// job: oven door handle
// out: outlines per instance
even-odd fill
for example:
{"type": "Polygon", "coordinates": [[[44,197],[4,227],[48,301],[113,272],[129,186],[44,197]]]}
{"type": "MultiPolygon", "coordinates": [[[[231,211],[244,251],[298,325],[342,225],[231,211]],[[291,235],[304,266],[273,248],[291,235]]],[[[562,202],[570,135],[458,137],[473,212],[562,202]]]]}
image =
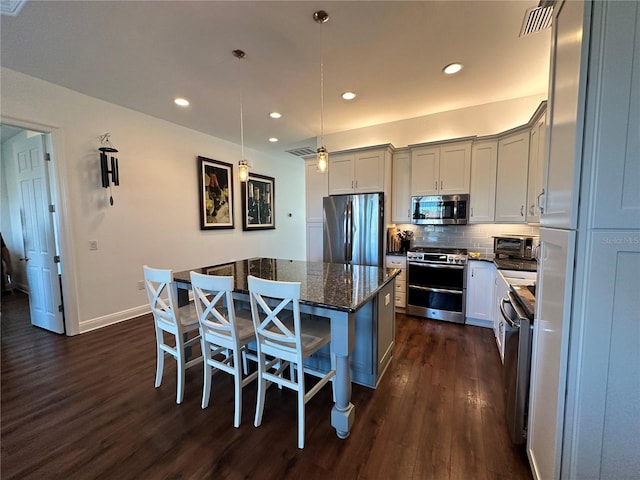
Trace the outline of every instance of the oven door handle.
{"type": "Polygon", "coordinates": [[[421,263],[417,262],[409,262],[409,265],[413,266],[431,268],[435,268],[456,269],[464,269],[464,265],[444,264],[421,263]]]}
{"type": "Polygon", "coordinates": [[[464,291],[460,290],[444,289],[440,288],[436,288],[413,285],[411,285],[410,283],[409,288],[411,288],[426,291],[430,291],[438,293],[445,293],[458,294],[462,295],[464,291]]]}

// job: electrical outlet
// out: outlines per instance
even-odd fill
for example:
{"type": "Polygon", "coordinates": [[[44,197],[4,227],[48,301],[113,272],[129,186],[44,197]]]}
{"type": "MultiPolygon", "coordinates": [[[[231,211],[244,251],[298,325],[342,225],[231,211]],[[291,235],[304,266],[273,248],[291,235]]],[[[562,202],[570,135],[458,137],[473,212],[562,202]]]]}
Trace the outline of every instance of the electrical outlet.
{"type": "Polygon", "coordinates": [[[144,290],[145,288],[144,280],[139,280],[138,283],[138,289],[140,290],[144,290]]]}
{"type": "Polygon", "coordinates": [[[97,240],[90,240],[89,243],[89,249],[93,251],[98,250],[98,245],[97,240]]]}

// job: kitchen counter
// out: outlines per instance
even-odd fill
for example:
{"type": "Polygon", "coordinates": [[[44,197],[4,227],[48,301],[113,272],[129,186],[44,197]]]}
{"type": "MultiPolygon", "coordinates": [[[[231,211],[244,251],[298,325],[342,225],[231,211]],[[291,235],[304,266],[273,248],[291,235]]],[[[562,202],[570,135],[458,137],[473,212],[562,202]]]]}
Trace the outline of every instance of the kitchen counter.
{"type": "Polygon", "coordinates": [[[528,271],[533,272],[537,271],[537,260],[529,260],[506,258],[494,258],[493,261],[498,269],[507,270],[511,270],[528,271]]]}
{"type": "MultiPolygon", "coordinates": [[[[301,283],[300,303],[352,313],[357,311],[368,302],[400,273],[400,269],[346,264],[313,262],[259,257],[237,261],[224,264],[192,269],[198,273],[217,275],[234,275],[234,291],[248,295],[247,276],[252,275],[266,279],[301,283]]],[[[174,273],[174,279],[182,284],[190,286],[189,270],[174,273]]]]}
{"type": "Polygon", "coordinates": [[[534,272],[537,272],[537,260],[528,260],[508,258],[498,258],[493,254],[481,254],[480,257],[474,258],[469,257],[468,261],[482,261],[494,263],[499,270],[510,270],[534,272]]]}
{"type": "Polygon", "coordinates": [[[534,294],[530,291],[529,287],[525,285],[516,285],[510,284],[509,287],[514,294],[519,304],[523,309],[526,314],[530,320],[534,320],[535,306],[535,298],[534,294]]]}

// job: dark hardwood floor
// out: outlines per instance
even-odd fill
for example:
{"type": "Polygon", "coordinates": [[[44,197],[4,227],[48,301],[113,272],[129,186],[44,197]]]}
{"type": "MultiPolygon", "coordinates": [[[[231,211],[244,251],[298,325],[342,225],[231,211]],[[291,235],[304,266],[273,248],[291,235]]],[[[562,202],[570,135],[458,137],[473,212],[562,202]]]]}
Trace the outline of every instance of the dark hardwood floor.
{"type": "Polygon", "coordinates": [[[503,416],[500,363],[491,330],[397,315],[395,357],[376,391],[354,384],[352,401],[356,406],[356,418],[349,439],[339,440],[330,424],[331,389],[327,386],[307,404],[305,450],[296,447],[296,402],[294,392],[269,388],[262,427],[253,427],[256,389],[254,384],[244,389],[243,414],[241,428],[233,428],[233,381],[226,375],[215,376],[209,409],[201,410],[202,366],[188,370],[184,401],[180,406],[175,403],[175,362],[167,360],[162,387],[154,389],[155,349],[153,322],[150,315],[74,337],[58,336],[30,325],[25,295],[19,294],[2,297],[1,336],[1,478],[5,479],[115,479],[203,479],[207,478],[298,479],[531,479],[524,450],[510,445],[503,416]]]}

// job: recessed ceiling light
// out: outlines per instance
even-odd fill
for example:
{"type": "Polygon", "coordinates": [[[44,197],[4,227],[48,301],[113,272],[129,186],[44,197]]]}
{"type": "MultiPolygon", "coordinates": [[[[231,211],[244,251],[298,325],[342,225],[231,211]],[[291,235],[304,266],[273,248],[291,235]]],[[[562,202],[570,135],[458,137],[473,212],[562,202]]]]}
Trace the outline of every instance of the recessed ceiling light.
{"type": "Polygon", "coordinates": [[[451,63],[443,68],[443,72],[446,74],[454,74],[460,71],[463,67],[464,66],[460,63],[451,63]]]}
{"type": "Polygon", "coordinates": [[[271,137],[270,139],[269,137],[269,141],[273,143],[277,142],[278,140],[279,139],[275,137],[271,137]]]}
{"type": "Polygon", "coordinates": [[[183,98],[175,98],[174,101],[175,104],[184,107],[189,106],[190,102],[187,100],[183,98]]]}
{"type": "Polygon", "coordinates": [[[271,118],[278,119],[282,117],[281,113],[277,112],[274,111],[269,114],[271,118]]]}
{"type": "Polygon", "coordinates": [[[344,100],[351,100],[355,98],[356,96],[357,95],[353,92],[348,91],[343,93],[341,95],[344,100]]]}

